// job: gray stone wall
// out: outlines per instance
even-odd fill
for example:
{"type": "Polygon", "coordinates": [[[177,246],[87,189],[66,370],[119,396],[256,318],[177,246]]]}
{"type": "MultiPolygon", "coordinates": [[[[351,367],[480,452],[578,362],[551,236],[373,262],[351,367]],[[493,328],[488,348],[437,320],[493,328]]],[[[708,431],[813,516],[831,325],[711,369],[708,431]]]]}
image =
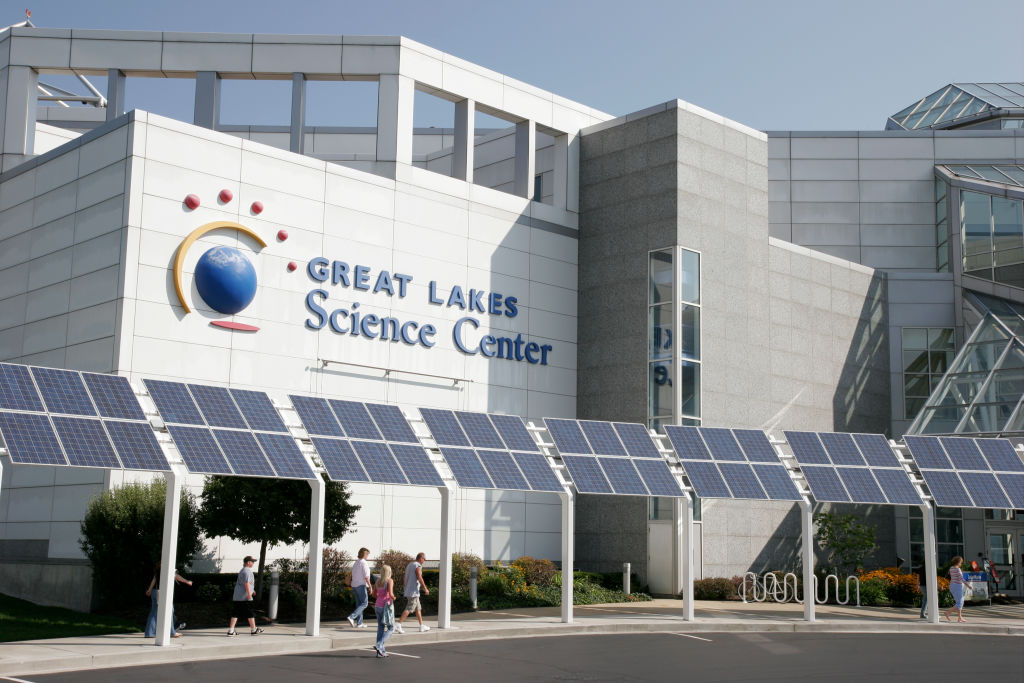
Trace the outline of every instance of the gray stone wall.
{"type": "Polygon", "coordinates": [[[92,569],[86,561],[78,563],[41,561],[37,562],[26,561],[22,562],[1,561],[0,566],[0,585],[4,594],[42,605],[63,607],[83,612],[90,612],[92,595],[92,569]]]}

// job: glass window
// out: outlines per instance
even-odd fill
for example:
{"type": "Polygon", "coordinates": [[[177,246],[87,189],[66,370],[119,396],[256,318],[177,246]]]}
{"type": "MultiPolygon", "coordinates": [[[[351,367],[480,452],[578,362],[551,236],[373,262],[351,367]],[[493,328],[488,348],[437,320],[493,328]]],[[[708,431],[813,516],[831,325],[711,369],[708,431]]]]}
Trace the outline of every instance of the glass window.
{"type": "MultiPolygon", "coordinates": [[[[948,562],[956,555],[963,556],[964,551],[963,540],[963,525],[961,509],[955,508],[946,508],[940,507],[935,510],[936,524],[937,561],[940,566],[948,562]]],[[[909,509],[909,527],[911,563],[911,571],[915,570],[925,564],[923,518],[921,508],[912,505],[909,509]]]]}
{"type": "Polygon", "coordinates": [[[700,416],[700,254],[686,249],[672,248],[649,252],[649,301],[648,310],[649,332],[649,381],[648,425],[675,424],[677,419],[699,424],[700,416]],[[682,405],[674,406],[673,367],[673,356],[685,359],[681,366],[682,380],[682,405]],[[675,274],[673,252],[678,252],[678,272],[681,302],[673,301],[673,278],[675,274]],[[678,342],[678,355],[674,343],[675,310],[678,312],[682,338],[678,342]]]}
{"type": "Polygon", "coordinates": [[[671,358],[672,336],[672,314],[671,303],[650,306],[650,360],[671,358]]]}
{"type": "Polygon", "coordinates": [[[940,383],[942,377],[952,363],[955,349],[953,330],[948,328],[903,328],[902,333],[903,348],[904,398],[904,409],[905,419],[913,419],[925,405],[927,398],[940,383]]]}
{"type": "Polygon", "coordinates": [[[696,252],[683,249],[681,258],[683,271],[682,276],[682,301],[687,303],[700,304],[700,254],[696,252]]]}
{"type": "Polygon", "coordinates": [[[980,254],[991,251],[991,211],[990,196],[983,194],[961,190],[961,221],[965,256],[980,254]]]}
{"type": "Polygon", "coordinates": [[[670,250],[663,250],[651,252],[649,261],[650,293],[649,303],[654,304],[672,301],[672,255],[670,250]]]}
{"type": "Polygon", "coordinates": [[[660,416],[672,415],[673,396],[672,383],[672,365],[671,360],[654,362],[650,364],[649,388],[650,403],[648,415],[653,417],[660,416]]]}

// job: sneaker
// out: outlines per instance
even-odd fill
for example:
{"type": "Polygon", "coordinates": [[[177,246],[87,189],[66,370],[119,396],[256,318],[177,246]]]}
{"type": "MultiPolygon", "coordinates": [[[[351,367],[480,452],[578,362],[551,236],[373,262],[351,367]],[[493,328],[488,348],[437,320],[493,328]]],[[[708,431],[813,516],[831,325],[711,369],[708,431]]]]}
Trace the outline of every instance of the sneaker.
{"type": "Polygon", "coordinates": [[[348,618],[347,616],[347,620],[350,625],[350,627],[355,628],[356,624],[354,620],[350,615],[348,618]]]}
{"type": "Polygon", "coordinates": [[[231,637],[237,635],[237,632],[235,631],[229,631],[228,633],[227,631],[227,636],[231,637]]]}
{"type": "Polygon", "coordinates": [[[395,633],[398,634],[404,634],[404,630],[401,623],[397,622],[395,622],[394,629],[395,633]]]}
{"type": "Polygon", "coordinates": [[[423,625],[420,625],[420,632],[425,632],[430,630],[430,627],[425,624],[421,624],[423,625]]]}
{"type": "Polygon", "coordinates": [[[180,631],[185,629],[187,625],[187,623],[186,622],[182,622],[177,626],[177,630],[180,631]]]}
{"type": "Polygon", "coordinates": [[[364,623],[363,624],[359,624],[354,628],[364,629],[369,627],[364,623]]]}
{"type": "Polygon", "coordinates": [[[264,629],[262,628],[256,628],[256,629],[250,632],[252,636],[258,635],[264,633],[264,629]]]}

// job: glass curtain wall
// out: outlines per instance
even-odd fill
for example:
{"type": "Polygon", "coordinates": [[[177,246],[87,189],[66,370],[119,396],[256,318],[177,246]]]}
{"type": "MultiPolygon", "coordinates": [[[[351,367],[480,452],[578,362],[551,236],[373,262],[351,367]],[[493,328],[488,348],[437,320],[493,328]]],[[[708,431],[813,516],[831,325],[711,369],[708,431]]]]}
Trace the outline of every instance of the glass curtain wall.
{"type": "Polygon", "coordinates": [[[949,368],[954,356],[955,344],[953,328],[902,328],[902,340],[905,419],[912,420],[924,406],[926,401],[949,368]]]}
{"type": "MultiPolygon", "coordinates": [[[[1024,201],[967,190],[960,190],[960,216],[964,274],[1024,289],[1024,201]]],[[[941,250],[939,258],[941,264],[941,250]]]]}
{"type": "MultiPolygon", "coordinates": [[[[936,526],[937,560],[939,566],[949,563],[954,556],[964,556],[963,526],[962,510],[957,508],[936,507],[936,526]]],[[[925,564],[924,549],[923,515],[919,506],[909,506],[909,529],[911,557],[911,571],[915,571],[925,564]]]]}

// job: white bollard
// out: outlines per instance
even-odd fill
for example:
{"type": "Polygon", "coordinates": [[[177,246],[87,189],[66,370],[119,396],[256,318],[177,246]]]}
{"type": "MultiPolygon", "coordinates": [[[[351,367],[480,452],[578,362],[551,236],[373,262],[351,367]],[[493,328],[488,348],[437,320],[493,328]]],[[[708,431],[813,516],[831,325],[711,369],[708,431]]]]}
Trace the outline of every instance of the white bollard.
{"type": "Polygon", "coordinates": [[[627,562],[623,564],[623,579],[622,577],[623,593],[626,595],[630,595],[631,591],[630,581],[631,581],[631,564],[627,562]]]}
{"type": "Polygon", "coordinates": [[[279,600],[279,579],[280,575],[278,569],[272,569],[271,574],[268,609],[268,618],[273,621],[277,619],[279,600]]]}
{"type": "Polygon", "coordinates": [[[472,609],[477,610],[477,597],[478,567],[474,566],[470,568],[469,589],[469,594],[472,606],[472,609]]]}

